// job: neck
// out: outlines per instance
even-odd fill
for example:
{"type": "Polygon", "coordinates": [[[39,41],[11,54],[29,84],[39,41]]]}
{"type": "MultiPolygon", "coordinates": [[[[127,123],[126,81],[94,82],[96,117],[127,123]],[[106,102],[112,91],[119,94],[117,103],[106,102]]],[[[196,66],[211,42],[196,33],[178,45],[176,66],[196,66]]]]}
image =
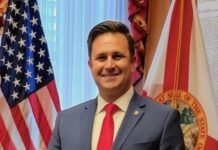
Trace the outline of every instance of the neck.
{"type": "Polygon", "coordinates": [[[131,87],[131,86],[126,89],[127,90],[117,91],[113,91],[115,92],[109,91],[99,91],[100,96],[109,103],[111,103],[115,101],[120,97],[126,93],[131,87]]]}

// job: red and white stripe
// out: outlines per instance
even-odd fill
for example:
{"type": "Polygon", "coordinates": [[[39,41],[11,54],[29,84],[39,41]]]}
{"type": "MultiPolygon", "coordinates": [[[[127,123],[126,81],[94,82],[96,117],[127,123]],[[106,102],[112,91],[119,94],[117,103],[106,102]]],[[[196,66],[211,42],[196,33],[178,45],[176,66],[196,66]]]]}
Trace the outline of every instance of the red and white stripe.
{"type": "Polygon", "coordinates": [[[57,92],[54,81],[52,81],[34,93],[17,105],[11,109],[9,107],[0,89],[0,149],[11,150],[21,149],[24,150],[32,150],[47,149],[48,143],[51,136],[55,121],[56,116],[58,111],[60,111],[60,106],[58,98],[57,92]]]}
{"type": "Polygon", "coordinates": [[[218,148],[218,117],[216,113],[214,96],[211,82],[209,74],[209,69],[208,65],[207,56],[204,45],[197,11],[196,6],[196,0],[173,0],[171,4],[157,48],[156,52],[153,59],[145,84],[143,88],[143,95],[145,95],[155,99],[159,95],[167,90],[174,89],[175,83],[176,73],[174,72],[178,71],[178,83],[177,88],[188,92],[192,94],[200,103],[207,118],[208,136],[204,148],[206,150],[214,150],[218,148]],[[180,50],[180,59],[182,60],[176,60],[178,50],[180,50]],[[176,66],[178,61],[179,61],[179,66],[176,66]],[[179,70],[174,69],[179,67],[179,70]],[[181,11],[183,12],[181,16],[181,11]]]}

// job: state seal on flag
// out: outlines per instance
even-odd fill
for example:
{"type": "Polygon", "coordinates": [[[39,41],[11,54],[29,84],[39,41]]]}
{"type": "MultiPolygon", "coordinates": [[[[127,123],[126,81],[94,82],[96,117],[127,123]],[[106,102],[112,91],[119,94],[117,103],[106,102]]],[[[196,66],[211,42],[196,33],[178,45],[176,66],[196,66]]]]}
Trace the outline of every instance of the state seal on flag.
{"type": "Polygon", "coordinates": [[[179,111],[181,116],[181,121],[180,119],[182,129],[183,131],[186,150],[194,150],[192,149],[199,150],[203,150],[206,142],[208,128],[206,116],[204,112],[203,108],[197,99],[190,93],[186,91],[180,90],[170,90],[160,94],[160,95],[154,99],[163,104],[169,105],[179,111]]]}

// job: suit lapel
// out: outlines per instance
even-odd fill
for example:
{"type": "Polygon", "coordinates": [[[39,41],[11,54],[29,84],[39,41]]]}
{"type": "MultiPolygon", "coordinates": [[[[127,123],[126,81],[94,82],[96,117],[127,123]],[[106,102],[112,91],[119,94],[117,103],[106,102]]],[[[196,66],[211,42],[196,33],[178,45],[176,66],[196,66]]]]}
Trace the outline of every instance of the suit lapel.
{"type": "Polygon", "coordinates": [[[113,150],[121,149],[122,146],[130,133],[134,128],[138,122],[139,122],[141,117],[142,117],[144,113],[144,109],[141,109],[145,107],[145,102],[143,100],[139,99],[137,94],[135,92],[131,100],[127,110],[126,114],[122,123],[119,130],[113,145],[113,150]]]}
{"type": "Polygon", "coordinates": [[[81,142],[81,148],[82,146],[81,150],[86,150],[91,149],[91,142],[92,134],[93,122],[95,114],[97,103],[97,101],[95,100],[93,101],[92,101],[84,107],[84,110],[81,114],[81,124],[80,122],[81,128],[80,126],[81,132],[80,140],[81,142]]]}

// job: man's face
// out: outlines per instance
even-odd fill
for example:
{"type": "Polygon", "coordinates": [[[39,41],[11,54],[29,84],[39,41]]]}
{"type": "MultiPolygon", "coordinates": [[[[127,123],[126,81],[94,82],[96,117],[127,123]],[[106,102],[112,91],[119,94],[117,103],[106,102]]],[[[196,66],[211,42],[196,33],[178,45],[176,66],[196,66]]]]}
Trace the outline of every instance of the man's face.
{"type": "Polygon", "coordinates": [[[130,53],[128,49],[128,42],[125,36],[119,33],[104,33],[106,34],[99,35],[94,41],[92,45],[92,50],[89,62],[88,63],[95,81],[99,89],[100,95],[102,96],[109,95],[107,96],[112,95],[118,98],[120,96],[123,94],[130,88],[131,84],[131,75],[133,68],[133,66],[132,61],[130,57],[130,53]]]}

